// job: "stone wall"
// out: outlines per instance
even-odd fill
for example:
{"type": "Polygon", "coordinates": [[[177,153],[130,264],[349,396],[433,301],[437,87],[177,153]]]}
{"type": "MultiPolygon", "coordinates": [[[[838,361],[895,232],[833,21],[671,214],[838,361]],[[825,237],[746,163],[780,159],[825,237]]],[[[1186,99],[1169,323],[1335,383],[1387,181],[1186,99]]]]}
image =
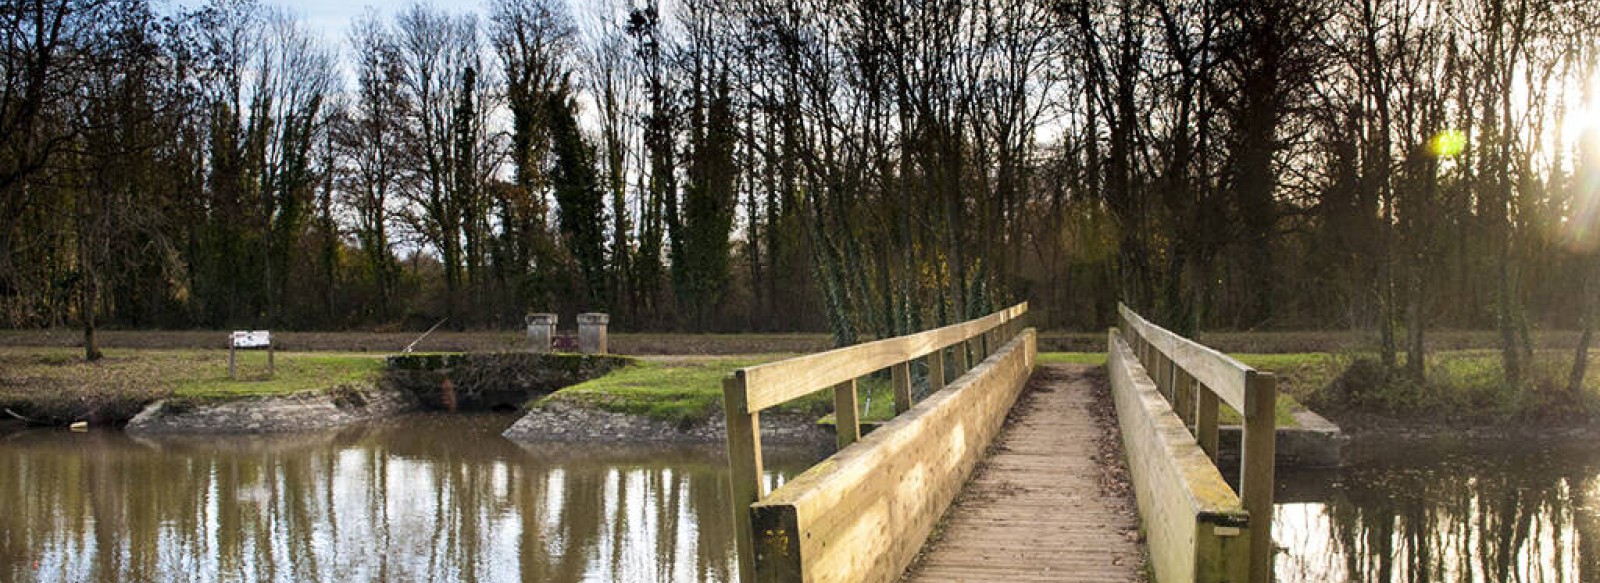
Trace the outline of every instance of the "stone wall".
{"type": "MultiPolygon", "coordinates": [[[[1278,427],[1275,441],[1275,465],[1279,467],[1316,468],[1337,467],[1343,465],[1343,447],[1350,439],[1338,426],[1309,410],[1295,411],[1298,427],[1278,427]]],[[[1237,466],[1240,457],[1241,426],[1220,426],[1218,466],[1237,466]]]]}
{"type": "MultiPolygon", "coordinates": [[[[531,410],[502,434],[509,439],[525,441],[640,442],[681,442],[722,443],[726,440],[725,421],[720,413],[703,423],[684,425],[631,414],[614,412],[574,403],[557,401],[543,404],[531,410]]],[[[814,416],[768,412],[761,415],[762,443],[810,444],[816,442],[833,442],[832,432],[818,425],[814,416]]]]}
{"type": "Polygon", "coordinates": [[[268,397],[253,397],[223,400],[189,399],[166,399],[150,404],[127,424],[125,430],[131,434],[189,433],[266,433],[333,428],[353,422],[388,417],[418,409],[416,398],[405,391],[369,384],[350,384],[323,391],[268,397]]]}

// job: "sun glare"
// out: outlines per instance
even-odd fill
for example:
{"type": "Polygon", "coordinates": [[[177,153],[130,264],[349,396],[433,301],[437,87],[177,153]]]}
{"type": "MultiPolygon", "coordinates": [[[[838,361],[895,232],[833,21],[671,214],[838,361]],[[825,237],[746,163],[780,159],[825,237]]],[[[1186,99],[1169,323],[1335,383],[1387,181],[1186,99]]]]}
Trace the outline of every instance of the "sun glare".
{"type": "Polygon", "coordinates": [[[1563,224],[1566,246],[1572,251],[1587,252],[1600,248],[1600,175],[1594,171],[1594,164],[1600,164],[1600,76],[1590,77],[1588,90],[1580,89],[1576,105],[1566,113],[1562,126],[1568,144],[1576,146],[1572,152],[1576,172],[1570,212],[1563,224]]]}
{"type": "Polygon", "coordinates": [[[1451,158],[1460,154],[1465,148],[1467,144],[1467,138],[1464,132],[1452,129],[1440,132],[1433,137],[1429,144],[1429,148],[1433,155],[1440,158],[1451,158]]]}
{"type": "Polygon", "coordinates": [[[1579,139],[1591,132],[1600,131],[1600,75],[1596,75],[1588,81],[1589,86],[1586,90],[1575,88],[1578,94],[1571,109],[1566,112],[1562,127],[1563,133],[1570,139],[1579,139]]]}

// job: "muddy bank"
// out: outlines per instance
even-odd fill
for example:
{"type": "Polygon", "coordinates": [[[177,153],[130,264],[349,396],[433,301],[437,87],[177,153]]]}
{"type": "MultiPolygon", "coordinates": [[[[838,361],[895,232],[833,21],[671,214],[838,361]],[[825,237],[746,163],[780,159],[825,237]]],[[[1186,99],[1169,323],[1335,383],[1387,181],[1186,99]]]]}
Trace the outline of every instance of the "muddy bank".
{"type": "Polygon", "coordinates": [[[380,419],[418,410],[419,402],[411,393],[381,384],[365,383],[345,385],[326,391],[277,396],[213,400],[168,398],[152,403],[127,423],[125,431],[133,435],[188,433],[195,434],[270,433],[330,429],[361,421],[380,419]]]}
{"type": "MultiPolygon", "coordinates": [[[[628,443],[632,442],[721,443],[726,440],[725,421],[720,412],[705,421],[696,423],[677,423],[631,414],[608,411],[583,404],[561,401],[552,401],[536,406],[503,433],[506,438],[522,441],[589,442],[628,443]]],[[[762,442],[802,445],[833,442],[834,437],[830,429],[817,424],[814,417],[801,414],[764,412],[761,417],[762,442]]]]}

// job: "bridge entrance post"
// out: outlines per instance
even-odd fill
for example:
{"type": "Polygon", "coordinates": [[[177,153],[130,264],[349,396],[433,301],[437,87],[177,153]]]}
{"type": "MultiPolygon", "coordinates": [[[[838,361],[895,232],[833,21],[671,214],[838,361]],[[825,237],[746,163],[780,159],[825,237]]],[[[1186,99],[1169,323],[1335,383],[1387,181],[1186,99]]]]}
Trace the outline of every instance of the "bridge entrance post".
{"type": "Polygon", "coordinates": [[[730,469],[730,489],[734,513],[735,541],[741,581],[755,580],[755,551],[750,508],[764,495],[763,468],[759,426],[759,412],[749,411],[745,380],[742,371],[724,380],[724,391],[728,454],[730,469]]]}
{"type": "Polygon", "coordinates": [[[1272,571],[1273,548],[1272,531],[1275,443],[1276,380],[1272,374],[1249,371],[1246,377],[1244,432],[1242,439],[1240,492],[1241,504],[1249,514],[1252,526],[1250,530],[1250,583],[1269,583],[1273,580],[1272,571]]]}

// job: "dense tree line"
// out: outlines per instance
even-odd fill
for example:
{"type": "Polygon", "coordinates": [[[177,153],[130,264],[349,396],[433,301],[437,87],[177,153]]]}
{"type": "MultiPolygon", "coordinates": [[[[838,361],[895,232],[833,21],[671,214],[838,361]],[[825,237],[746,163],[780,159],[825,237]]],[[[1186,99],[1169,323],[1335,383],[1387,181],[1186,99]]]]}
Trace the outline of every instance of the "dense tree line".
{"type": "Polygon", "coordinates": [[[1600,6],[1595,0],[697,0],[585,3],[575,12],[560,0],[490,0],[480,15],[419,4],[358,19],[342,40],[321,39],[272,5],[220,0],[188,13],[160,14],[141,0],[13,0],[0,9],[5,46],[0,104],[0,315],[7,326],[338,327],[515,326],[525,311],[609,311],[621,329],[830,330],[841,344],[954,322],[1020,299],[1032,300],[1036,324],[1085,330],[1109,324],[1119,298],[1177,329],[1339,328],[1373,331],[1387,366],[1419,376],[1427,328],[1498,328],[1512,379],[1526,367],[1531,327],[1592,326],[1600,310],[1597,48],[1600,6]]]}

